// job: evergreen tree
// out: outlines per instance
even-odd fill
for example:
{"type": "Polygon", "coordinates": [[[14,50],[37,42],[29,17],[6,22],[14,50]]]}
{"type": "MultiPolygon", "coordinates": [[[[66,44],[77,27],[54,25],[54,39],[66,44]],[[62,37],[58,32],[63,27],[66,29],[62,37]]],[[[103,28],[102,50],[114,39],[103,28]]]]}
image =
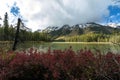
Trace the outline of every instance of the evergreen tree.
{"type": "Polygon", "coordinates": [[[9,40],[9,28],[8,30],[9,26],[8,19],[8,15],[6,11],[3,23],[4,25],[4,40],[9,40]]]}

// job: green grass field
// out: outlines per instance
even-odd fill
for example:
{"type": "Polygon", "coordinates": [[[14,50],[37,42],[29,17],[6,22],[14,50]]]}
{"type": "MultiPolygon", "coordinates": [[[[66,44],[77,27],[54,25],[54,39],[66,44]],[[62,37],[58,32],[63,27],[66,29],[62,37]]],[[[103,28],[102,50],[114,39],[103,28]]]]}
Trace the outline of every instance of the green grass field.
{"type": "MultiPolygon", "coordinates": [[[[105,52],[104,53],[109,51],[117,53],[120,52],[120,46],[109,42],[38,42],[40,41],[36,42],[34,41],[28,41],[30,42],[18,43],[17,46],[17,50],[23,50],[33,47],[40,49],[38,50],[42,50],[44,51],[48,49],[49,48],[53,49],[51,50],[57,49],[64,50],[70,47],[71,46],[73,47],[71,48],[75,51],[82,49],[89,49],[94,51],[96,50],[100,50],[101,52],[105,52]]],[[[7,50],[11,50],[13,45],[13,42],[5,41],[0,41],[0,48],[3,49],[7,50]]]]}

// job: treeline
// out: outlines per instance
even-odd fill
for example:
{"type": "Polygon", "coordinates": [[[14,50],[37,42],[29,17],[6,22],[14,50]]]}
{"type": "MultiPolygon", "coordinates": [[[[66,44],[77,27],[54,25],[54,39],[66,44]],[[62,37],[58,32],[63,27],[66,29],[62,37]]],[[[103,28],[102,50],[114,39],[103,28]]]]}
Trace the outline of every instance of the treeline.
{"type": "MultiPolygon", "coordinates": [[[[45,32],[41,32],[37,31],[34,32],[25,30],[20,30],[19,37],[19,41],[51,41],[51,38],[49,34],[45,32]]],[[[13,41],[15,37],[15,34],[16,30],[13,26],[9,27],[8,28],[8,35],[5,34],[4,30],[4,26],[2,27],[0,27],[0,41],[13,41]]]]}
{"type": "Polygon", "coordinates": [[[12,24],[11,26],[6,29],[8,30],[6,30],[4,26],[0,27],[0,41],[10,41],[14,40],[15,34],[15,28],[13,28],[12,24]],[[7,35],[6,33],[7,32],[7,35]]]}
{"type": "Polygon", "coordinates": [[[109,34],[95,33],[88,33],[90,34],[86,34],[74,36],[66,37],[65,40],[67,42],[113,42],[120,43],[120,35],[119,37],[120,34],[109,34]]]}
{"type": "MultiPolygon", "coordinates": [[[[51,38],[49,34],[45,32],[41,32],[37,31],[33,32],[29,30],[24,29],[20,29],[19,33],[19,37],[18,40],[22,42],[23,41],[51,41],[51,38]]],[[[6,12],[5,15],[4,19],[3,24],[0,28],[0,41],[13,41],[15,37],[16,30],[16,26],[10,25],[9,26],[8,19],[8,15],[6,12]]]]}
{"type": "MultiPolygon", "coordinates": [[[[62,36],[58,36],[58,41],[74,42],[111,42],[120,43],[120,35],[119,37],[120,33],[119,30],[115,29],[111,34],[104,34],[101,32],[102,33],[97,33],[91,32],[79,35],[69,36],[68,35],[61,39],[60,37],[62,36]]],[[[56,42],[56,37],[51,35],[48,33],[44,31],[37,31],[33,32],[29,30],[25,29],[20,29],[19,34],[19,36],[18,41],[22,41],[20,42],[27,41],[51,41],[55,40],[56,42]]],[[[0,28],[0,41],[14,41],[15,37],[16,30],[16,26],[10,25],[9,26],[8,15],[9,14],[5,13],[4,20],[3,19],[3,24],[0,28]]]]}

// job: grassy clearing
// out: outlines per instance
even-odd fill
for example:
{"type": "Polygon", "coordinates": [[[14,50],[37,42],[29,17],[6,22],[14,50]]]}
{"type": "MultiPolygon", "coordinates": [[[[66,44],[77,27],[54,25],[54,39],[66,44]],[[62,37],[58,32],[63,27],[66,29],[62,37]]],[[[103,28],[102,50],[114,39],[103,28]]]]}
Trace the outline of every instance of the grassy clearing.
{"type": "MultiPolygon", "coordinates": [[[[48,49],[50,47],[52,50],[57,49],[63,50],[68,48],[68,47],[72,46],[73,50],[75,51],[86,48],[87,49],[89,49],[93,51],[97,49],[98,49],[102,52],[105,53],[109,51],[118,53],[119,51],[120,53],[120,46],[117,45],[110,42],[49,42],[35,41],[26,41],[24,42],[19,42],[17,45],[17,50],[23,50],[34,47],[39,49],[41,50],[48,49]]],[[[7,51],[12,49],[13,43],[12,41],[0,41],[0,52],[7,51]]]]}
{"type": "Polygon", "coordinates": [[[68,44],[114,44],[110,42],[53,42],[51,43],[55,43],[68,44]]]}

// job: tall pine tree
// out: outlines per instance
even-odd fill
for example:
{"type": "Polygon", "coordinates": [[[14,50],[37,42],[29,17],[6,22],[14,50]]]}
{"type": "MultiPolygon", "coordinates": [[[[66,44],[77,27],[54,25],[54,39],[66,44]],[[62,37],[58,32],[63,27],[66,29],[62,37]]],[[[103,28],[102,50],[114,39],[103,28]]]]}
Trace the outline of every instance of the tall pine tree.
{"type": "Polygon", "coordinates": [[[8,19],[8,15],[6,11],[4,18],[3,25],[4,23],[4,38],[5,42],[7,40],[9,40],[9,28],[8,30],[9,26],[8,19]]]}

